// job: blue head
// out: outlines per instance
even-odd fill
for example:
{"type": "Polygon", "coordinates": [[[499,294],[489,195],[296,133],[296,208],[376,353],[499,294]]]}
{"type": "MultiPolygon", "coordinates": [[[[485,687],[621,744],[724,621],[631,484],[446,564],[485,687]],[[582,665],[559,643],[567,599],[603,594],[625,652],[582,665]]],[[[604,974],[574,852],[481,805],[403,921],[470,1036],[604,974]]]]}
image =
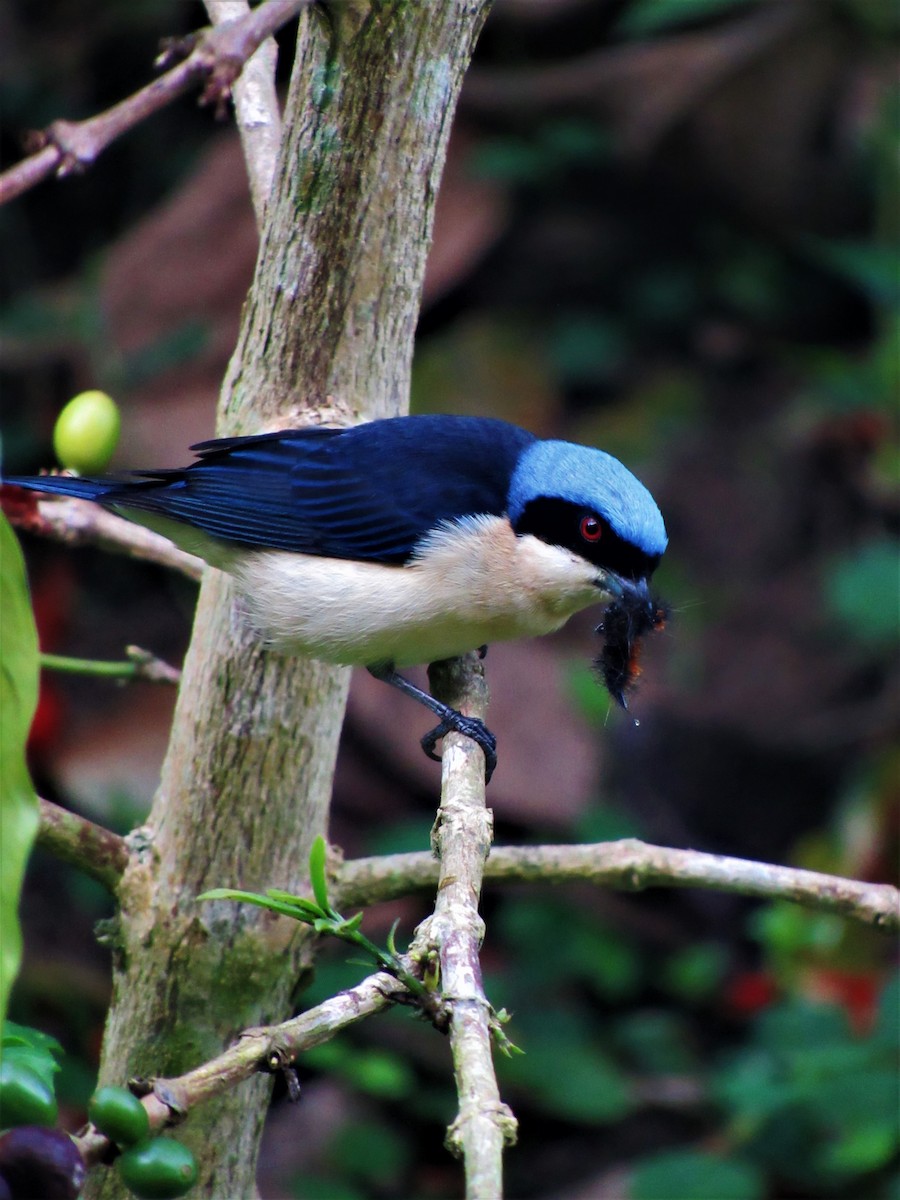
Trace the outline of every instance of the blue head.
{"type": "Polygon", "coordinates": [[[532,533],[544,540],[570,549],[625,580],[644,580],[652,573],[666,547],[667,537],[662,516],[651,494],[617,459],[602,451],[562,441],[550,440],[533,442],[522,452],[511,478],[508,499],[508,514],[517,533],[532,533]]]}

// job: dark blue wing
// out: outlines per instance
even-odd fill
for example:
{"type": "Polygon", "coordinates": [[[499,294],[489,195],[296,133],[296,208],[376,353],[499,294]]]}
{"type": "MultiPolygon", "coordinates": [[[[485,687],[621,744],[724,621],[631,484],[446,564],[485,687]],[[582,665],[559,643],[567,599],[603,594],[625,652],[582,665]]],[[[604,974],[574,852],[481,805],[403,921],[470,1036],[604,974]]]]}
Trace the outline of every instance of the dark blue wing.
{"type": "Polygon", "coordinates": [[[71,481],[84,486],[107,485],[95,498],[106,506],[153,512],[192,525],[215,537],[237,544],[343,558],[399,563],[407,561],[421,538],[442,521],[477,513],[501,515],[505,511],[510,475],[524,447],[534,440],[533,435],[502,421],[473,417],[423,416],[387,419],[343,430],[317,428],[211,441],[194,446],[199,460],[186,469],[136,473],[125,480],[71,481]]]}

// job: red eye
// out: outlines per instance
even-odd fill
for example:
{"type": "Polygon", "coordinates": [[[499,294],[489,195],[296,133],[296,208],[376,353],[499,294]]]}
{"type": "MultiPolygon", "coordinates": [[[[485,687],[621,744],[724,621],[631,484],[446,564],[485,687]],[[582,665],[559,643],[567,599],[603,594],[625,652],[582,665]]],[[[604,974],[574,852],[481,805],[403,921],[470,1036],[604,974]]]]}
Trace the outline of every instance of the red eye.
{"type": "Polygon", "coordinates": [[[603,529],[601,521],[597,517],[592,514],[587,514],[581,518],[579,529],[581,535],[584,540],[588,542],[595,542],[599,541],[602,535],[603,529]]]}

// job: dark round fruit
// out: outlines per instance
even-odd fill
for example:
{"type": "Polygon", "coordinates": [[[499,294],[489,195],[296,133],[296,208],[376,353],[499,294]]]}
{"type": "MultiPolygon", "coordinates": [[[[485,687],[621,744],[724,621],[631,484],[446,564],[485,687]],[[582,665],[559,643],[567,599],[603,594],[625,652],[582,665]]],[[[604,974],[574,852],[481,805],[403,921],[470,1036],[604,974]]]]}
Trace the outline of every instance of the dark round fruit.
{"type": "Polygon", "coordinates": [[[5,1182],[11,1200],[77,1200],[86,1174],[85,1164],[77,1148],[68,1134],[61,1130],[31,1125],[11,1129],[0,1137],[0,1177],[5,1182]]]}
{"type": "Polygon", "coordinates": [[[117,1160],[117,1166],[122,1180],[126,1187],[143,1200],[171,1200],[184,1194],[193,1186],[197,1177],[197,1166],[193,1153],[186,1146],[172,1138],[159,1137],[141,1142],[124,1152],[117,1160]]]}
{"type": "Polygon", "coordinates": [[[120,1146],[125,1147],[150,1138],[150,1126],[147,1110],[136,1096],[124,1088],[115,1086],[104,1086],[97,1091],[89,1102],[88,1115],[91,1122],[103,1133],[120,1146]]]}
{"type": "Polygon", "coordinates": [[[44,1080],[26,1065],[5,1060],[0,1065],[0,1128],[9,1128],[21,1125],[55,1125],[58,1113],[57,1103],[52,1090],[44,1080]]]}

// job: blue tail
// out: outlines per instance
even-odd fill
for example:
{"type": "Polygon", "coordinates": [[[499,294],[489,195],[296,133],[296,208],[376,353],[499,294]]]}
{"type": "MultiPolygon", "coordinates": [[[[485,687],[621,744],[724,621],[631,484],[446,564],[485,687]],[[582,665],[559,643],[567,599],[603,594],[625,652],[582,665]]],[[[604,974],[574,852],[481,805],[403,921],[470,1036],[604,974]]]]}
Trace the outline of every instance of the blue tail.
{"type": "Polygon", "coordinates": [[[80,498],[102,503],[105,495],[122,487],[116,480],[73,476],[43,475],[45,476],[5,476],[0,479],[1,483],[42,492],[58,494],[80,498]]]}

